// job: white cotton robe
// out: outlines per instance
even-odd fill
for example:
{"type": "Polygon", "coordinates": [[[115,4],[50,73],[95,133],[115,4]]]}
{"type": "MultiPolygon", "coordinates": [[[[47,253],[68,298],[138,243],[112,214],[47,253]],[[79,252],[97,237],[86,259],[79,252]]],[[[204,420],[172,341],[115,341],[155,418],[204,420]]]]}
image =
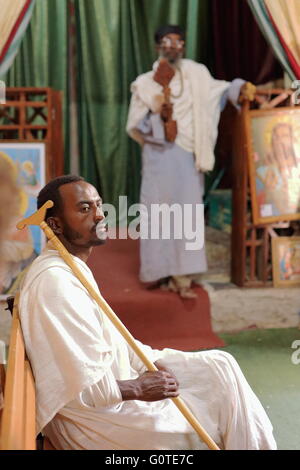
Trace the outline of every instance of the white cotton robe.
{"type": "MultiPolygon", "coordinates": [[[[207,449],[170,399],[155,402],[123,401],[116,380],[134,379],[146,370],[144,366],[58,254],[48,245],[42,254],[33,262],[22,285],[20,299],[20,317],[27,351],[35,377],[37,397],[37,433],[43,430],[57,449],[207,449]]],[[[218,350],[190,353],[167,349],[159,351],[140,344],[151,360],[162,359],[167,366],[172,368],[179,380],[181,396],[205,429],[221,448],[232,449],[265,449],[276,448],[272,432],[272,426],[262,406],[246,381],[237,363],[229,354],[218,350]]],[[[97,291],[97,286],[92,274],[86,264],[76,257],[72,258],[97,291]]]]}

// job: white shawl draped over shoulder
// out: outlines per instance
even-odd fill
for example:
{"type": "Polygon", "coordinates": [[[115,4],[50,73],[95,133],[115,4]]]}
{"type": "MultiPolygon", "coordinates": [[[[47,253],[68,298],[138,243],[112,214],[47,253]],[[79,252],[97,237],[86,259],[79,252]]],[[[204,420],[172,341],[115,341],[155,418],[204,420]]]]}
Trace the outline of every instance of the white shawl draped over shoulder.
{"type": "MultiPolygon", "coordinates": [[[[199,171],[206,172],[213,169],[215,160],[214,153],[214,148],[216,143],[221,107],[221,99],[223,95],[230,87],[230,82],[214,79],[208,70],[205,66],[188,59],[182,59],[180,65],[185,76],[189,77],[193,99],[194,133],[194,140],[195,146],[194,150],[196,167],[199,171]]],[[[131,86],[132,96],[126,129],[129,135],[136,141],[135,130],[139,123],[149,111],[154,111],[155,104],[154,97],[162,92],[162,86],[157,83],[153,80],[154,70],[138,76],[131,86]]]]}

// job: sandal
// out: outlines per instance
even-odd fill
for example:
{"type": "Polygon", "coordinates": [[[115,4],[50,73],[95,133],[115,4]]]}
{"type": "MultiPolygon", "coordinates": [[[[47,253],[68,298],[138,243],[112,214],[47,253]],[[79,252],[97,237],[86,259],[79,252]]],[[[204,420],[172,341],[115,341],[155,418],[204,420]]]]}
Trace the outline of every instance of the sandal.
{"type": "Polygon", "coordinates": [[[170,278],[170,279],[167,285],[161,286],[161,289],[168,290],[172,292],[178,293],[181,298],[186,299],[193,299],[197,298],[197,294],[189,287],[179,287],[176,283],[173,278],[170,278]]]}
{"type": "Polygon", "coordinates": [[[178,292],[181,298],[186,299],[193,299],[197,298],[197,293],[192,290],[192,289],[187,287],[183,287],[183,288],[178,289],[178,292]]]}

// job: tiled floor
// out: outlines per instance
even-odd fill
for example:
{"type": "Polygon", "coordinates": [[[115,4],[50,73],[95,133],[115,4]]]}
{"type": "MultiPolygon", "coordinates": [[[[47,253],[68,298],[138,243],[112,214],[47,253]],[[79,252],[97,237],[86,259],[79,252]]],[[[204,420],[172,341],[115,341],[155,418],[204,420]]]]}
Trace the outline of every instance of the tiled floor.
{"type": "MultiPolygon", "coordinates": [[[[238,362],[249,383],[261,401],[273,425],[275,438],[279,449],[284,450],[300,450],[300,436],[299,432],[300,412],[300,364],[296,363],[292,356],[296,351],[292,346],[296,340],[300,340],[300,330],[295,328],[277,329],[243,331],[234,335],[224,334],[220,335],[227,345],[224,349],[232,354],[238,362]]],[[[300,358],[300,353],[296,357],[300,358]]]]}

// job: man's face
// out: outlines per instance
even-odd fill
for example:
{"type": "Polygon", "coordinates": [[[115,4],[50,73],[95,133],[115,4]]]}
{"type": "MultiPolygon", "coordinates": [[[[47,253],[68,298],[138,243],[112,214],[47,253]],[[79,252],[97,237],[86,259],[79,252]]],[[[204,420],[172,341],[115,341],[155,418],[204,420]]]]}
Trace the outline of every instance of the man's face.
{"type": "Polygon", "coordinates": [[[160,57],[166,58],[170,63],[176,63],[183,56],[184,50],[184,42],[179,34],[175,34],[171,33],[166,35],[161,39],[160,43],[157,47],[160,57]]]}
{"type": "Polygon", "coordinates": [[[95,187],[88,183],[83,181],[78,182],[70,183],[64,185],[59,188],[60,194],[63,201],[63,208],[62,213],[59,217],[63,237],[72,245],[79,248],[88,248],[105,243],[105,232],[104,215],[102,209],[102,201],[95,187]]]}

